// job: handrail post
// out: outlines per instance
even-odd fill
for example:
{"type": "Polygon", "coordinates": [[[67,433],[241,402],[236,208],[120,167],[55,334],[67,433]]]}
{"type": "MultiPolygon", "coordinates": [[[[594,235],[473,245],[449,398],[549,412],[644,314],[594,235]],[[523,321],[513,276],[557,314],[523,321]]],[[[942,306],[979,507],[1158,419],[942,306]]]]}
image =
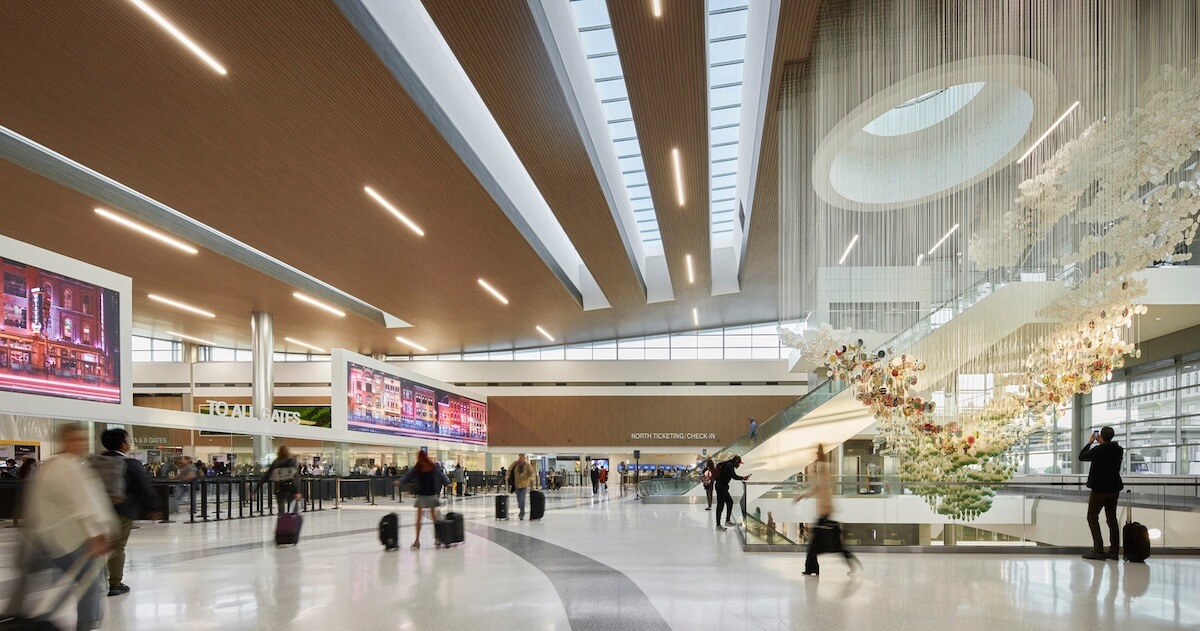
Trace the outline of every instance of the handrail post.
{"type": "Polygon", "coordinates": [[[195,487],[196,479],[187,480],[188,488],[189,512],[189,523],[194,523],[195,521],[196,505],[195,507],[196,499],[195,487]]]}
{"type": "Polygon", "coordinates": [[[334,477],[335,483],[335,504],[333,508],[334,510],[338,510],[340,508],[341,492],[341,476],[334,477]]]}
{"type": "Polygon", "coordinates": [[[215,485],[215,521],[221,521],[221,480],[218,478],[213,481],[215,485]]]}
{"type": "Polygon", "coordinates": [[[201,519],[204,521],[208,521],[207,506],[207,490],[208,488],[207,479],[201,479],[200,483],[201,499],[201,519]]]}

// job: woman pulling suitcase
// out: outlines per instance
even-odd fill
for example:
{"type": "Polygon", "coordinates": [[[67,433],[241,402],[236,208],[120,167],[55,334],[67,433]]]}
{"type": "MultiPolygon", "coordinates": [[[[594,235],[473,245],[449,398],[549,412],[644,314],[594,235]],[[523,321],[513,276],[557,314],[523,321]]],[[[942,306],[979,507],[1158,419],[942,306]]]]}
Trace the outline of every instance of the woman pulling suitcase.
{"type": "Polygon", "coordinates": [[[420,549],[420,537],[423,513],[428,508],[431,520],[436,523],[437,517],[436,509],[440,504],[438,497],[442,487],[450,484],[450,480],[446,476],[430,459],[426,451],[419,451],[416,464],[401,481],[402,485],[412,482],[416,484],[417,497],[415,505],[417,511],[416,524],[416,534],[411,549],[420,549]]]}

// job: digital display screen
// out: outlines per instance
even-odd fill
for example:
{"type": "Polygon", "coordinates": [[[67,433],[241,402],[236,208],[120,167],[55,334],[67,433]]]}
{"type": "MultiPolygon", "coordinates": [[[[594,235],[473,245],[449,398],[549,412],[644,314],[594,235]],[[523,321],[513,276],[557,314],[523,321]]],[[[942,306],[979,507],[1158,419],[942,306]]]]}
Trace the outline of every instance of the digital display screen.
{"type": "Polygon", "coordinates": [[[352,430],[417,438],[426,438],[482,445],[487,445],[487,404],[383,371],[348,362],[347,367],[347,427],[352,430]]]}
{"type": "Polygon", "coordinates": [[[9,258],[0,258],[3,286],[0,295],[3,311],[0,321],[0,391],[16,392],[118,404],[121,400],[120,292],[45,270],[9,258]]]}

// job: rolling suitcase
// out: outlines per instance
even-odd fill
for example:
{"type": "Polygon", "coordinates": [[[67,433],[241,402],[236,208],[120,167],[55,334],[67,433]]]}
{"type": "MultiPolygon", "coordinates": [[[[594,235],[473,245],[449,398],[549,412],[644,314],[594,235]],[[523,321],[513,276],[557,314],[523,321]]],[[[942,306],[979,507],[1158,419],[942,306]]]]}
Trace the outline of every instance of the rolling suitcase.
{"type": "Polygon", "coordinates": [[[393,512],[384,516],[381,520],[379,526],[379,535],[381,543],[385,546],[385,551],[397,550],[399,546],[398,540],[399,532],[399,518],[397,513],[393,512]]]}
{"type": "Polygon", "coordinates": [[[464,543],[465,537],[465,533],[463,516],[459,513],[455,512],[449,512],[445,514],[444,519],[435,522],[435,529],[436,545],[448,547],[452,545],[464,543]]]}
{"type": "MultiPolygon", "coordinates": [[[[21,614],[0,614],[0,631],[59,631],[59,627],[50,619],[71,600],[80,598],[105,569],[105,565],[101,560],[93,561],[87,555],[81,555],[66,571],[61,573],[52,585],[51,590],[56,591],[43,599],[41,608],[44,613],[28,616],[21,614]]],[[[34,572],[38,571],[29,569],[28,548],[22,548],[18,555],[17,566],[24,572],[34,572]]],[[[23,590],[10,604],[24,612],[24,601],[28,599],[29,593],[23,590]]],[[[28,589],[28,585],[21,585],[20,590],[28,589]]]]}
{"type": "Polygon", "coordinates": [[[1126,522],[1122,530],[1122,537],[1124,544],[1124,561],[1142,563],[1151,555],[1151,546],[1147,527],[1137,522],[1132,521],[1132,499],[1131,490],[1127,490],[1128,500],[1126,514],[1126,522]]]}
{"type": "Polygon", "coordinates": [[[275,533],[275,539],[277,546],[288,545],[296,545],[298,541],[303,519],[301,515],[296,511],[296,506],[294,503],[289,506],[288,511],[278,516],[275,533]]]}
{"type": "Polygon", "coordinates": [[[543,492],[536,490],[530,490],[530,520],[539,520],[544,517],[545,507],[545,496],[543,492]]]}
{"type": "Polygon", "coordinates": [[[495,518],[498,520],[508,520],[508,495],[497,495],[495,499],[495,518]]]}

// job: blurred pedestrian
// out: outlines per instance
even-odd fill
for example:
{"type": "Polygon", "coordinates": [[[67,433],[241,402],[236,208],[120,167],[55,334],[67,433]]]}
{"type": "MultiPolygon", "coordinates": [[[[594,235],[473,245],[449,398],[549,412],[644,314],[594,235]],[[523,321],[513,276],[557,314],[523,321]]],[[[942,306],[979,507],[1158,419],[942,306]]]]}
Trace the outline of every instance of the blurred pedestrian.
{"type": "Polygon", "coordinates": [[[795,499],[794,503],[812,497],[816,497],[818,520],[816,525],[812,528],[805,565],[804,576],[815,576],[819,574],[818,555],[827,552],[840,552],[844,557],[848,565],[850,574],[861,568],[861,563],[850,551],[846,550],[842,542],[840,524],[831,518],[833,511],[832,486],[826,454],[822,445],[818,445],[815,478],[814,485],[795,499]]]}
{"type": "Polygon", "coordinates": [[[420,549],[420,536],[423,512],[429,510],[431,522],[436,523],[437,519],[437,508],[440,504],[438,497],[442,488],[448,487],[451,483],[445,472],[431,461],[426,451],[418,451],[416,464],[401,481],[402,485],[415,483],[417,498],[415,504],[417,512],[415,537],[411,549],[420,549]]]}

